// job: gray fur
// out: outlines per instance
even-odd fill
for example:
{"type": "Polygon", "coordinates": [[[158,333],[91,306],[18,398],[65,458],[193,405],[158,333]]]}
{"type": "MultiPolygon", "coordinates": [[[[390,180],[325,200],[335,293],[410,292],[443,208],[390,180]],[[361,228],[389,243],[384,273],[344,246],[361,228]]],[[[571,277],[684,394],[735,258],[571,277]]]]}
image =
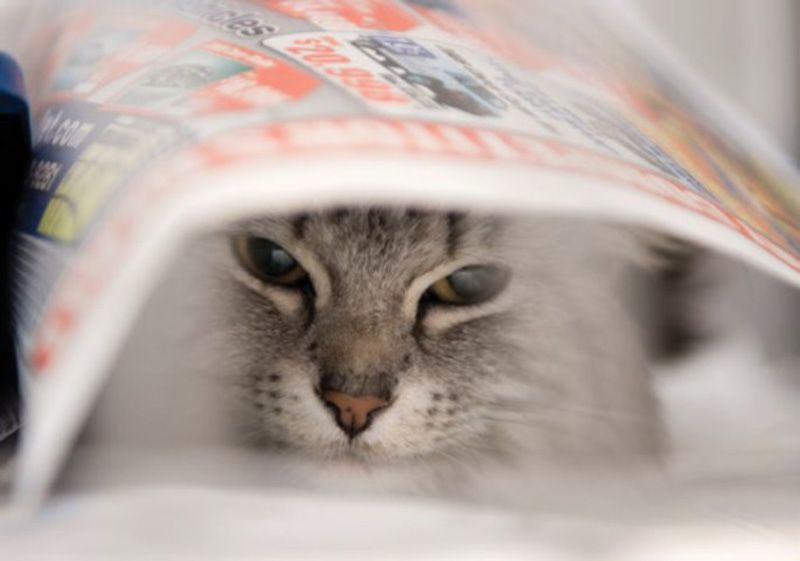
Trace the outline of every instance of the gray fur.
{"type": "Polygon", "coordinates": [[[661,445],[659,411],[652,394],[642,339],[624,309],[619,278],[645,254],[633,236],[617,228],[586,221],[549,218],[494,217],[404,210],[347,209],[284,217],[258,218],[195,240],[180,252],[161,286],[147,306],[96,411],[86,438],[108,442],[170,446],[236,442],[293,458],[311,478],[367,473],[406,488],[427,489],[445,481],[456,487],[494,465],[529,470],[531,466],[610,465],[657,458],[661,445]],[[512,268],[512,278],[503,295],[475,310],[439,309],[423,319],[403,308],[415,280],[433,271],[452,272],[448,264],[504,263],[512,268]],[[267,288],[243,271],[230,250],[230,235],[244,231],[267,237],[286,248],[309,270],[323,304],[309,307],[299,294],[267,288]],[[322,371],[335,371],[345,389],[354,393],[393,390],[395,402],[375,419],[372,427],[350,442],[314,392],[322,371]]]}

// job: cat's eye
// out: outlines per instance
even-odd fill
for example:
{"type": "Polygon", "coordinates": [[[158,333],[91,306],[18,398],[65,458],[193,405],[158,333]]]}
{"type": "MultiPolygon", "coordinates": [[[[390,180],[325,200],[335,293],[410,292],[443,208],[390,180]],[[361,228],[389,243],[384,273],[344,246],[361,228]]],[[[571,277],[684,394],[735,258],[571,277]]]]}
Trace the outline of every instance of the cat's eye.
{"type": "Polygon", "coordinates": [[[499,294],[507,285],[510,275],[507,268],[491,265],[484,266],[469,266],[458,270],[434,283],[428,291],[428,296],[435,302],[456,305],[476,305],[490,300],[499,294]]]}
{"type": "Polygon", "coordinates": [[[308,277],[306,271],[287,250],[269,239],[246,235],[239,235],[234,240],[234,247],[239,260],[248,271],[262,280],[269,283],[284,286],[298,286],[308,277]]]}

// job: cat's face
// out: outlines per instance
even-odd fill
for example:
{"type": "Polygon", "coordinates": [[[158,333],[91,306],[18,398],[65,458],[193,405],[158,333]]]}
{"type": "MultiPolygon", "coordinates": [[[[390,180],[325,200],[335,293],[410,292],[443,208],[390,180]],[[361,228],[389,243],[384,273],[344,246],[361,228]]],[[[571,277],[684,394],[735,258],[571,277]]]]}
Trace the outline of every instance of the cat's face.
{"type": "Polygon", "coordinates": [[[229,231],[215,302],[220,306],[212,329],[223,334],[224,374],[237,387],[237,408],[250,438],[319,457],[382,463],[421,458],[454,458],[506,454],[520,446],[536,449],[646,448],[644,435],[650,436],[648,400],[636,343],[626,340],[624,322],[609,301],[603,275],[581,256],[582,237],[552,229],[518,228],[504,220],[451,213],[374,210],[343,210],[249,221],[229,231]],[[597,392],[602,383],[617,386],[597,392]]]}
{"type": "Polygon", "coordinates": [[[498,221],[473,219],[457,214],[365,210],[333,212],[248,222],[232,235],[229,301],[225,307],[239,351],[232,360],[253,431],[267,441],[329,457],[348,457],[375,460],[420,456],[457,447],[474,447],[487,432],[487,421],[494,395],[486,389],[499,382],[512,363],[500,326],[508,321],[511,278],[506,254],[502,251],[503,228],[498,221]]]}

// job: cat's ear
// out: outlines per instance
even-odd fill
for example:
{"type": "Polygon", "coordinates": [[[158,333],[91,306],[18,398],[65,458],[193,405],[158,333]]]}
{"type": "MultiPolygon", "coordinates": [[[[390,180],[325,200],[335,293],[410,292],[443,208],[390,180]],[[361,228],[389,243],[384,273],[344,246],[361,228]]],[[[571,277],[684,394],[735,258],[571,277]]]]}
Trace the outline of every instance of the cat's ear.
{"type": "Polygon", "coordinates": [[[625,243],[625,251],[629,252],[626,261],[632,265],[633,273],[628,275],[623,289],[634,295],[632,313],[642,328],[651,356],[660,359],[670,359],[683,355],[708,339],[709,334],[698,320],[696,308],[705,286],[701,279],[702,264],[709,256],[709,251],[691,242],[645,227],[629,227],[624,229],[630,239],[625,243]]]}
{"type": "Polygon", "coordinates": [[[690,241],[647,227],[631,226],[624,229],[631,238],[630,243],[631,247],[625,249],[630,252],[631,262],[644,269],[660,273],[669,273],[674,270],[683,268],[705,250],[690,241]]]}
{"type": "Polygon", "coordinates": [[[691,242],[656,229],[644,226],[624,224],[603,224],[594,232],[595,242],[594,247],[599,250],[597,255],[615,265],[624,267],[627,272],[630,267],[655,274],[671,270],[692,259],[694,255],[703,251],[700,247],[691,242]]]}

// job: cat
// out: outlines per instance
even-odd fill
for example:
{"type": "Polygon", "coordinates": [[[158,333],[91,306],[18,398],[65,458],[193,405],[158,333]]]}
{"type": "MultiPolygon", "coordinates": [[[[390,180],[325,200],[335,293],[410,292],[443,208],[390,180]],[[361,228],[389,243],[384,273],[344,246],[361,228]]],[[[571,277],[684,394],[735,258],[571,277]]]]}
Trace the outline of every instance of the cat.
{"type": "Polygon", "coordinates": [[[173,449],[213,443],[235,444],[289,460],[307,479],[369,481],[402,490],[467,489],[471,475],[491,473],[492,465],[529,474],[533,465],[555,470],[577,465],[619,466],[658,461],[664,449],[662,423],[649,372],[646,338],[624,302],[632,290],[626,283],[633,269],[651,266],[649,243],[632,229],[575,218],[483,215],[479,213],[408,208],[343,207],[248,219],[192,240],[176,254],[162,283],[146,305],[87,426],[81,441],[173,449]]]}

